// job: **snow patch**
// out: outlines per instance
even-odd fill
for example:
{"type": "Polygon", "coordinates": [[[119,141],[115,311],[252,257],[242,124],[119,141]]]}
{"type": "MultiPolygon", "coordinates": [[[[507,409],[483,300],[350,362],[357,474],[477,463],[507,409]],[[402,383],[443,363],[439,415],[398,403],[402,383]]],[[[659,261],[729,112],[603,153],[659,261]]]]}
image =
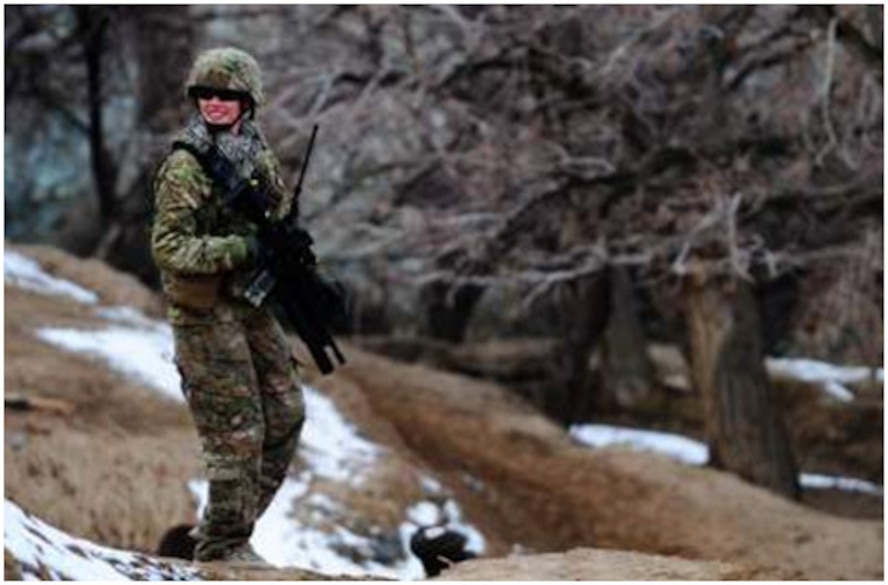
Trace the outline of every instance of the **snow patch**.
{"type": "Polygon", "coordinates": [[[97,294],[71,282],[51,276],[44,271],[37,262],[15,251],[4,251],[4,282],[29,290],[47,295],[66,296],[84,304],[95,304],[99,301],[97,294]]]}
{"type": "Polygon", "coordinates": [[[838,476],[817,474],[803,473],[799,478],[802,486],[809,489],[832,489],[866,493],[874,495],[882,495],[883,491],[882,487],[870,482],[863,480],[838,476]]]}
{"type": "Polygon", "coordinates": [[[884,384],[884,370],[880,368],[874,369],[857,366],[839,366],[815,360],[802,358],[766,358],[766,367],[771,376],[781,376],[805,382],[819,384],[823,391],[833,398],[842,402],[851,402],[856,396],[843,385],[868,381],[873,377],[879,382],[884,384]]]}
{"type": "MultiPolygon", "coordinates": [[[[570,435],[581,444],[596,448],[616,446],[628,448],[633,450],[657,453],[686,464],[701,466],[709,461],[709,448],[703,443],[680,435],[651,431],[596,424],[573,425],[570,429],[570,435]]],[[[882,487],[867,481],[858,479],[818,474],[803,473],[798,477],[801,486],[810,489],[834,489],[867,493],[877,495],[882,495],[882,487]]]]}
{"type": "Polygon", "coordinates": [[[709,459],[709,450],[707,445],[698,441],[679,435],[660,432],[595,424],[572,425],[569,432],[572,438],[585,445],[593,447],[623,446],[635,450],[652,452],[665,455],[680,462],[693,465],[705,465],[709,459]]]}
{"type": "Polygon", "coordinates": [[[4,500],[4,546],[18,562],[24,580],[127,581],[196,580],[201,578],[196,570],[144,555],[96,545],[86,540],[75,538],[45,523],[24,511],[11,501],[4,500]]]}
{"type": "Polygon", "coordinates": [[[102,330],[88,330],[61,328],[42,328],[37,330],[37,336],[43,340],[72,352],[82,353],[103,358],[111,368],[136,381],[159,390],[164,394],[178,401],[183,400],[180,390],[180,378],[176,369],[172,362],[172,334],[168,327],[158,325],[153,327],[125,327],[115,326],[102,330]]]}
{"type": "Polygon", "coordinates": [[[418,526],[430,526],[438,524],[442,520],[441,515],[441,509],[437,505],[430,501],[423,501],[416,504],[407,510],[407,517],[410,522],[418,526]]]}
{"type": "Polygon", "coordinates": [[[361,470],[368,469],[385,452],[384,448],[361,437],[354,426],[345,420],[336,408],[332,400],[310,386],[303,386],[307,417],[300,442],[303,456],[315,475],[350,484],[355,487],[360,487],[365,475],[361,470]]]}
{"type": "Polygon", "coordinates": [[[443,488],[441,483],[435,478],[426,475],[422,476],[420,483],[423,489],[426,493],[433,494],[439,494],[443,492],[443,488]]]}

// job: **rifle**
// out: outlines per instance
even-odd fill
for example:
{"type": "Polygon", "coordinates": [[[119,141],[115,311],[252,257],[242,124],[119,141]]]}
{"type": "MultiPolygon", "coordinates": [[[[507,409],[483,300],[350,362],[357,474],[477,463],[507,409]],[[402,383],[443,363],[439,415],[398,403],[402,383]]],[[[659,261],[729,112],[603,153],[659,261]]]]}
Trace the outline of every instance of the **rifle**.
{"type": "Polygon", "coordinates": [[[342,365],[345,359],[328,330],[329,324],[344,320],[345,314],[344,294],[338,284],[327,280],[318,273],[316,258],[312,250],[313,241],[309,233],[298,225],[298,199],[318,128],[314,125],[288,214],[279,220],[271,216],[271,198],[264,182],[241,177],[228,159],[213,145],[204,153],[189,144],[181,142],[174,143],[174,148],[183,148],[191,152],[222,191],[224,203],[230,208],[244,215],[257,226],[257,237],[259,244],[259,258],[243,297],[257,308],[270,296],[281,306],[287,319],[309,350],[314,360],[323,374],[329,374],[334,368],[328,352],[328,348],[342,365]]]}

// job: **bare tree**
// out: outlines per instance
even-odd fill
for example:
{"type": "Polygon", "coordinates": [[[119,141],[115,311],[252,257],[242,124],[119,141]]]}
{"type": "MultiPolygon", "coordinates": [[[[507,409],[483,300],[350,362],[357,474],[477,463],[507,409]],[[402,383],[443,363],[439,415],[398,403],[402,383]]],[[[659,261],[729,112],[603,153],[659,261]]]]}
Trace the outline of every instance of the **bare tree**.
{"type": "MultiPolygon", "coordinates": [[[[382,245],[361,244],[371,254],[389,252],[393,258],[426,258],[434,272],[422,278],[444,291],[516,281],[525,285],[527,305],[603,275],[609,267],[634,266],[646,287],[659,287],[667,280],[695,279],[713,307],[735,307],[738,301],[718,284],[728,277],[746,286],[858,253],[861,226],[881,202],[881,49],[866,31],[870,24],[861,10],[790,7],[508,7],[391,9],[377,13],[373,31],[388,32],[388,43],[376,74],[333,78],[369,80],[355,88],[358,98],[330,106],[356,125],[342,128],[344,148],[362,162],[361,175],[341,174],[359,193],[385,189],[396,196],[374,198],[372,233],[382,245]],[[365,109],[370,105],[409,118],[413,128],[389,128],[365,109]],[[365,140],[385,132],[398,133],[384,152],[367,148],[365,140]],[[405,223],[405,206],[419,211],[405,223]]],[[[693,365],[709,403],[732,405],[758,424],[746,429],[723,423],[726,410],[710,409],[710,441],[756,457],[734,456],[721,447],[720,465],[791,496],[795,493],[793,466],[774,400],[763,384],[758,325],[746,317],[756,311],[752,295],[745,294],[738,310],[745,327],[733,329],[723,355],[710,355],[691,335],[693,365]],[[744,409],[743,395],[751,388],[760,388],[754,410],[744,409]],[[738,380],[737,384],[703,383],[712,378],[738,380]]],[[[609,303],[587,303],[582,294],[566,306],[567,312],[598,311],[600,316],[578,319],[588,330],[565,335],[576,355],[571,363],[584,365],[599,336],[592,324],[607,321],[609,303]]],[[[715,319],[722,309],[705,312],[690,283],[684,285],[690,330],[701,334],[700,322],[715,319]]],[[[347,205],[349,198],[330,198],[336,206],[347,205]]],[[[720,330],[727,326],[716,320],[706,326],[720,330]]],[[[339,71],[359,65],[346,59],[339,71]]]]}
{"type": "Polygon", "coordinates": [[[739,279],[717,282],[713,278],[696,279],[688,278],[688,314],[690,323],[694,381],[701,394],[705,419],[710,438],[711,465],[737,472],[741,477],[792,498],[798,497],[799,491],[796,468],[789,445],[786,431],[765,371],[757,309],[747,283],[739,279]]]}
{"type": "Polygon", "coordinates": [[[113,189],[115,170],[106,146],[103,119],[103,59],[108,49],[107,36],[107,28],[110,20],[106,7],[78,6],[74,8],[77,23],[77,29],[87,76],[87,105],[89,124],[89,139],[94,183],[99,203],[100,219],[103,227],[107,228],[115,214],[115,195],[113,189]]]}

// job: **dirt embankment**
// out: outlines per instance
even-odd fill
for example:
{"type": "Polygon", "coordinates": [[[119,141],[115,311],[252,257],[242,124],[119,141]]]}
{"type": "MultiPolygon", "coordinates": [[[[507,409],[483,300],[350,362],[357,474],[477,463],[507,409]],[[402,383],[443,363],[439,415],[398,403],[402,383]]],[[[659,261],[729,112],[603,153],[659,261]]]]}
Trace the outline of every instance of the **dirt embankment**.
{"type": "MultiPolygon", "coordinates": [[[[417,495],[395,485],[429,467],[456,494],[468,518],[487,538],[487,558],[461,564],[444,574],[445,579],[570,579],[603,580],[793,578],[818,579],[881,579],[883,574],[883,522],[841,518],[817,512],[750,486],[728,474],[682,466],[659,457],[616,450],[591,450],[575,446],[562,431],[503,388],[418,366],[409,366],[344,346],[350,363],[331,378],[312,379],[367,436],[387,446],[397,457],[376,475],[371,496],[353,499],[358,514],[397,516],[417,495]]],[[[111,372],[102,363],[55,349],[33,337],[34,327],[50,325],[100,326],[83,306],[60,297],[49,297],[5,286],[5,394],[60,400],[67,408],[5,412],[5,496],[65,531],[112,546],[149,550],[168,526],[193,519],[193,501],[185,485],[199,473],[197,442],[185,408],[111,372]]],[[[98,291],[103,299],[137,299],[137,305],[154,313],[151,294],[105,267],[84,264],[54,251],[38,251],[58,274],[98,291]]]]}
{"type": "Polygon", "coordinates": [[[690,558],[738,562],[781,577],[812,579],[882,579],[883,570],[883,522],[840,518],[818,512],[749,485],[731,475],[707,469],[690,468],[655,456],[615,450],[591,450],[575,446],[560,429],[498,387],[417,366],[405,366],[349,347],[350,364],[341,374],[362,388],[381,417],[391,420],[408,445],[440,470],[447,470],[456,482],[468,476],[480,481],[481,491],[463,490],[466,499],[476,503],[472,510],[504,541],[521,542],[538,551],[559,551],[578,546],[639,551],[690,558]]]}

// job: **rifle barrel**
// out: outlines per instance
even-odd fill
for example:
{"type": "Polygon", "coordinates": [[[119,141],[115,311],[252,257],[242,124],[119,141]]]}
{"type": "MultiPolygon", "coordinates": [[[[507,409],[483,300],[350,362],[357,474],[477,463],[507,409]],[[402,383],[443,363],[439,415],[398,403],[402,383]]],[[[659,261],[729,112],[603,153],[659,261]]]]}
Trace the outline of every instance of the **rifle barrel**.
{"type": "Polygon", "coordinates": [[[294,189],[294,200],[299,196],[313,147],[315,139],[319,127],[316,123],[313,127],[311,135],[306,149],[306,153],[302,163],[302,165],[298,181],[294,189]]]}

